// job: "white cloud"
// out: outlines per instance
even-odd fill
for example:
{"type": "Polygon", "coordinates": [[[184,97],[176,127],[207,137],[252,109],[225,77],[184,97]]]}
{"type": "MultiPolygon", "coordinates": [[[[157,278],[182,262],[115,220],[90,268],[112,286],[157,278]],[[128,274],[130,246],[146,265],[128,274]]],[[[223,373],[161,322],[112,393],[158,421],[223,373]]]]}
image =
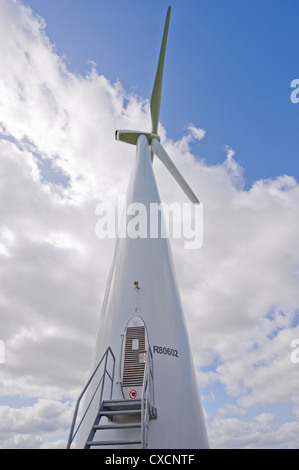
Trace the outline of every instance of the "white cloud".
{"type": "Polygon", "coordinates": [[[190,124],[187,129],[192,137],[196,140],[201,140],[204,138],[206,131],[200,128],[196,128],[193,124],[190,124]]]}
{"type": "Polygon", "coordinates": [[[63,403],[52,400],[39,399],[35,405],[24,407],[20,409],[7,406],[0,407],[1,431],[1,448],[7,449],[16,448],[28,449],[47,448],[65,448],[65,439],[57,439],[57,436],[67,434],[71,418],[72,410],[69,403],[63,403]]]}
{"type": "Polygon", "coordinates": [[[246,449],[265,449],[269,448],[282,449],[293,449],[298,447],[298,422],[295,421],[279,425],[271,414],[260,414],[253,420],[249,422],[235,418],[217,419],[213,420],[210,424],[210,438],[211,442],[217,442],[217,447],[227,449],[237,449],[241,448],[246,449]]]}
{"type": "MultiPolygon", "coordinates": [[[[4,340],[6,364],[1,365],[0,396],[18,395],[38,398],[37,404],[17,409],[11,406],[0,407],[3,436],[1,447],[55,448],[64,446],[70,420],[70,402],[56,400],[71,400],[77,396],[88,375],[100,309],[113,251],[113,240],[98,240],[94,233],[96,222],[95,209],[101,198],[115,202],[118,193],[124,195],[134,157],[134,148],[114,141],[115,128],[149,128],[149,103],[126,93],[119,83],[113,84],[98,74],[93,64],[85,77],[71,74],[45,35],[44,22],[18,1],[0,0],[0,160],[0,338],[4,340]],[[56,184],[48,164],[58,171],[57,182],[65,174],[67,185],[56,184]]],[[[223,165],[210,166],[191,152],[192,139],[201,140],[206,132],[191,123],[181,141],[171,142],[162,126],[161,136],[167,150],[204,205],[204,245],[198,252],[184,250],[182,240],[172,240],[174,260],[195,359],[201,386],[222,386],[231,401],[219,405],[214,414],[206,413],[211,445],[218,447],[298,447],[298,421],[281,422],[273,414],[256,412],[256,419],[247,417],[258,407],[288,402],[298,418],[298,400],[296,396],[297,366],[290,361],[290,341],[298,336],[299,285],[298,222],[299,186],[293,177],[284,175],[276,179],[258,181],[246,192],[243,187],[243,169],[236,162],[233,151],[229,146],[223,165]]],[[[183,192],[156,158],[154,166],[161,197],[168,202],[185,201],[183,192]]]]}

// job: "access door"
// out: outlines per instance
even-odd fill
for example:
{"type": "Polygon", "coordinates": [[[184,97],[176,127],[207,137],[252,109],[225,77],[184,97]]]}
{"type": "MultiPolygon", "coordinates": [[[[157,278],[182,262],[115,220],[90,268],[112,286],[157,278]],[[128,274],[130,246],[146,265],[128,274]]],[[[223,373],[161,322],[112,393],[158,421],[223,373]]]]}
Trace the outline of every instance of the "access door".
{"type": "Polygon", "coordinates": [[[122,360],[122,390],[125,399],[133,400],[141,398],[144,378],[147,350],[148,350],[148,338],[145,324],[140,316],[134,316],[129,322],[125,330],[124,336],[122,360]]]}

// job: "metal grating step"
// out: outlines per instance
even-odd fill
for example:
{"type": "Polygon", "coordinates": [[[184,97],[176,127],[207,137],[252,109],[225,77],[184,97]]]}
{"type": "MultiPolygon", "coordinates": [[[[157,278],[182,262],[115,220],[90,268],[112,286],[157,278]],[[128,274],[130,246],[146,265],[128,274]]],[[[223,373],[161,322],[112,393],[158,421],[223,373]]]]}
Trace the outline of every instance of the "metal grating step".
{"type": "Polygon", "coordinates": [[[141,424],[139,423],[126,423],[122,424],[104,425],[94,425],[93,429],[96,430],[116,429],[126,429],[141,428],[141,424]]]}
{"type": "Polygon", "coordinates": [[[101,409],[111,411],[135,409],[141,409],[141,400],[107,400],[103,402],[101,409]]]}
{"type": "Polygon", "coordinates": [[[141,440],[136,440],[130,441],[124,440],[122,441],[87,441],[87,444],[85,444],[89,447],[96,446],[101,446],[120,445],[126,445],[141,444],[141,440]]]}
{"type": "Polygon", "coordinates": [[[141,414],[141,409],[123,409],[121,410],[115,410],[111,411],[105,410],[101,410],[99,413],[100,416],[109,416],[124,415],[141,414]]]}

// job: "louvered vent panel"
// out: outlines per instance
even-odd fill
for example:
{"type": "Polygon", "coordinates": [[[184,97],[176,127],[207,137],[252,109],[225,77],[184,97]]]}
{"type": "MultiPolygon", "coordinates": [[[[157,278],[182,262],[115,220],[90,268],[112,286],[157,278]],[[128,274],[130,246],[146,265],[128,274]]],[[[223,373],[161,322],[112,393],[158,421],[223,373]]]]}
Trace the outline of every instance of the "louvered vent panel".
{"type": "Polygon", "coordinates": [[[123,387],[135,387],[144,385],[143,384],[145,363],[142,360],[140,363],[140,357],[146,352],[145,345],[145,327],[128,327],[126,333],[125,355],[124,362],[123,382],[122,383],[123,387]],[[136,345],[138,345],[138,349],[136,349],[136,345]]]}

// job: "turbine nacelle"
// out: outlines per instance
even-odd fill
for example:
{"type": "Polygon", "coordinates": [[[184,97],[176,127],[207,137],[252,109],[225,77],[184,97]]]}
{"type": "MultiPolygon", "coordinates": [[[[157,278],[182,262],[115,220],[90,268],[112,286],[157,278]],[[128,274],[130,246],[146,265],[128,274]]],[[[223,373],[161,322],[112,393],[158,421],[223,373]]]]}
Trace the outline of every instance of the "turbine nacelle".
{"type": "Polygon", "coordinates": [[[115,136],[116,140],[125,142],[133,145],[137,145],[137,141],[139,136],[144,134],[147,138],[149,146],[150,145],[151,145],[154,138],[160,142],[160,137],[158,134],[139,131],[131,130],[116,130],[115,132],[115,136]]]}

